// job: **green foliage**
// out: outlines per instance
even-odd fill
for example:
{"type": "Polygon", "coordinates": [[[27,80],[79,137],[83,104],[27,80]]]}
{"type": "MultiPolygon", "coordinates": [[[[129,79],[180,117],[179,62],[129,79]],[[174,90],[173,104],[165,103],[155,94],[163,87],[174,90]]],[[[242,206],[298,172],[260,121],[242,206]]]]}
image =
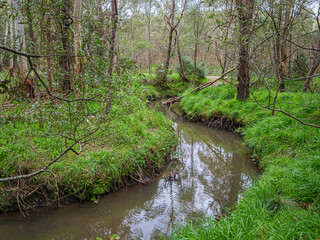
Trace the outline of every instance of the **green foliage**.
{"type": "Polygon", "coordinates": [[[299,53],[294,60],[293,66],[292,71],[293,69],[293,76],[298,77],[303,77],[307,76],[307,75],[309,68],[310,63],[309,63],[306,55],[304,51],[299,51],[299,53]]]}
{"type": "MultiPolygon", "coordinates": [[[[272,116],[271,111],[261,108],[251,97],[244,102],[235,100],[235,89],[228,85],[208,88],[197,93],[186,96],[181,103],[181,107],[186,113],[188,117],[223,115],[231,119],[245,123],[245,127],[240,129],[251,154],[260,160],[260,165],[264,168],[262,176],[244,194],[236,209],[225,217],[221,217],[219,222],[213,219],[198,220],[195,224],[190,222],[185,226],[178,228],[170,235],[168,239],[303,239],[318,239],[320,235],[320,216],[318,212],[320,205],[320,151],[319,147],[320,137],[320,129],[305,126],[281,113],[276,113],[272,116]]],[[[279,95],[276,107],[295,115],[304,121],[319,125],[320,101],[320,95],[309,94],[291,93],[286,92],[279,95]]],[[[269,94],[267,90],[259,89],[253,92],[258,101],[264,106],[268,104],[269,94]]],[[[271,90],[271,100],[276,93],[271,90]]]]}
{"type": "MultiPolygon", "coordinates": [[[[44,193],[51,199],[57,199],[66,196],[83,200],[96,199],[101,195],[123,184],[130,176],[134,177],[139,172],[151,173],[162,165],[176,143],[176,138],[170,122],[160,113],[150,110],[145,105],[144,90],[134,78],[124,76],[114,79],[116,90],[113,95],[113,104],[108,114],[103,113],[104,106],[100,102],[90,101],[84,103],[79,101],[69,103],[63,102],[57,103],[50,101],[36,102],[15,102],[12,108],[6,109],[1,112],[0,124],[7,127],[0,129],[0,176],[5,177],[30,173],[42,168],[55,158],[73,142],[72,137],[79,138],[85,138],[88,144],[76,145],[72,148],[76,151],[83,150],[79,156],[71,150],[57,162],[50,167],[50,172],[41,174],[24,181],[25,186],[40,186],[44,189],[44,193]],[[41,116],[37,111],[41,107],[41,116]],[[95,133],[86,138],[91,132],[95,133]]],[[[2,191],[0,195],[0,210],[12,210],[17,208],[17,201],[15,193],[11,195],[2,191]]],[[[24,199],[24,203],[33,202],[41,202],[42,197],[34,193],[24,199]]],[[[84,97],[107,91],[100,88],[90,88],[84,97]]],[[[0,187],[5,187],[7,183],[1,183],[0,187]]]]}
{"type": "MultiPolygon", "coordinates": [[[[190,57],[186,56],[182,56],[182,60],[185,73],[188,76],[193,76],[194,72],[194,63],[192,59],[190,57]]],[[[206,68],[204,63],[202,62],[200,62],[196,64],[196,78],[200,79],[204,79],[206,75],[206,68]]],[[[181,71],[181,67],[179,64],[176,68],[176,71],[180,73],[181,71]]]]}

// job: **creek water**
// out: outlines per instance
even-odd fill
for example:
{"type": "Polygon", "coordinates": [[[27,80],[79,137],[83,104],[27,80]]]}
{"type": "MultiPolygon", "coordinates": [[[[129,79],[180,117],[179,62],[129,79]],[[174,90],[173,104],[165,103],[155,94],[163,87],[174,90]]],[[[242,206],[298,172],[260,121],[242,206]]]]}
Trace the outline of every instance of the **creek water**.
{"type": "Polygon", "coordinates": [[[169,233],[176,226],[196,217],[213,217],[236,203],[241,197],[241,191],[252,184],[252,180],[257,174],[257,168],[245,158],[245,148],[240,136],[226,131],[217,131],[195,123],[191,123],[181,118],[174,108],[170,109],[162,107],[161,111],[174,122],[174,127],[180,136],[180,141],[176,155],[173,159],[152,182],[146,185],[136,185],[105,196],[99,199],[98,203],[89,202],[81,203],[74,203],[64,207],[54,208],[44,208],[24,219],[20,213],[4,214],[0,215],[0,239],[31,240],[94,239],[98,237],[106,238],[116,233],[122,239],[158,239],[163,234],[169,233]],[[175,180],[171,179],[172,172],[176,173],[175,180]]]}

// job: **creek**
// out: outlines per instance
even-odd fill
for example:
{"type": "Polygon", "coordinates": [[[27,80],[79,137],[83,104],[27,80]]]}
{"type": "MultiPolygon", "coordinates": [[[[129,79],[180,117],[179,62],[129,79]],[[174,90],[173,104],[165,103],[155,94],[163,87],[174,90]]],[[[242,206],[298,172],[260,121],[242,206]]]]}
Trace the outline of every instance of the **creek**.
{"type": "Polygon", "coordinates": [[[160,175],[147,185],[136,185],[101,197],[97,202],[73,203],[65,207],[51,208],[43,208],[25,219],[20,213],[0,214],[0,239],[31,240],[93,239],[97,237],[104,238],[116,234],[122,239],[157,239],[163,234],[169,233],[176,225],[185,224],[188,219],[193,219],[197,217],[214,217],[234,205],[241,197],[241,192],[252,184],[252,180],[258,174],[258,170],[245,156],[246,152],[243,141],[239,135],[226,131],[212,130],[205,126],[183,120],[175,108],[157,107],[169,118],[174,122],[174,127],[180,136],[180,142],[173,160],[163,168],[160,175]]]}

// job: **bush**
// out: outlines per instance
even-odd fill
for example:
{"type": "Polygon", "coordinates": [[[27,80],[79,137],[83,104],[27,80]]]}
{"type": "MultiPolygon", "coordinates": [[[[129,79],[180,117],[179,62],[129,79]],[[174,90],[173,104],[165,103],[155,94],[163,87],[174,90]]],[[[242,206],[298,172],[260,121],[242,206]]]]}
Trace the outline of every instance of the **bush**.
{"type": "MultiPolygon", "coordinates": [[[[185,73],[187,75],[192,75],[193,77],[194,69],[194,64],[193,60],[189,57],[187,56],[183,56],[182,59],[183,64],[185,73]]],[[[196,77],[199,79],[204,79],[206,75],[206,68],[204,63],[203,62],[199,62],[196,66],[196,77]]],[[[181,68],[179,64],[176,68],[176,71],[180,73],[181,73],[181,68]]]]}
{"type": "Polygon", "coordinates": [[[306,54],[304,52],[300,51],[298,55],[296,57],[294,61],[293,68],[292,67],[293,73],[293,75],[296,77],[302,77],[307,75],[310,63],[308,62],[306,54]]]}

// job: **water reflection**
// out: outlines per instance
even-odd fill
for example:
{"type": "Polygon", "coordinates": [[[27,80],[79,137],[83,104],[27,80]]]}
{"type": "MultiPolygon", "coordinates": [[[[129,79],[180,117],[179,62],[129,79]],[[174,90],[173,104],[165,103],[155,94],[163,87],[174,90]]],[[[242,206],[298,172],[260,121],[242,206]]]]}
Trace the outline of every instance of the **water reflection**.
{"type": "Polygon", "coordinates": [[[27,219],[23,219],[19,213],[0,216],[0,233],[1,239],[60,239],[86,239],[109,236],[116,232],[123,239],[145,239],[156,238],[170,231],[174,225],[185,223],[187,219],[199,216],[212,216],[233,205],[239,199],[239,191],[251,184],[252,178],[256,170],[243,156],[244,150],[240,137],[228,132],[211,130],[204,126],[183,121],[175,109],[162,109],[166,115],[174,121],[177,133],[182,137],[178,147],[179,158],[170,163],[164,171],[164,175],[177,169],[178,181],[167,181],[161,176],[150,184],[144,186],[138,185],[106,196],[99,200],[98,204],[90,203],[72,204],[65,208],[51,209],[44,209],[27,219]]]}

